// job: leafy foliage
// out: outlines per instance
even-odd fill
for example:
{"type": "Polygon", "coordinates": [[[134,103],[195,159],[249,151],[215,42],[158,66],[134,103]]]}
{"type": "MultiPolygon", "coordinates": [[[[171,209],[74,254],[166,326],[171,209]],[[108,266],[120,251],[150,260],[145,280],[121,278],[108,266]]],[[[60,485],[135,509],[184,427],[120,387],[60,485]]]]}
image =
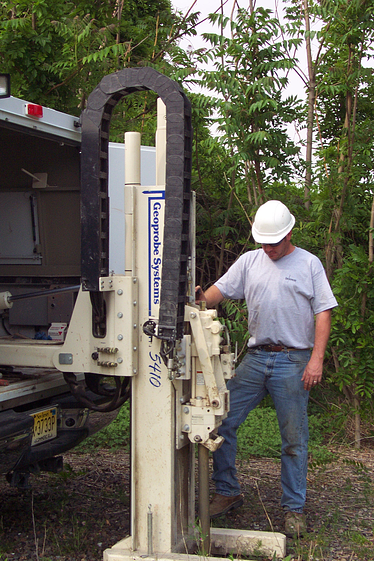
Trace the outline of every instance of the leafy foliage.
{"type": "MultiPolygon", "coordinates": [[[[327,377],[331,387],[338,391],[337,399],[346,400],[350,414],[356,417],[356,442],[359,443],[359,418],[369,410],[368,404],[374,393],[372,293],[373,232],[373,110],[370,102],[374,85],[370,62],[373,52],[374,16],[371,4],[365,1],[349,2],[345,0],[306,3],[311,18],[319,21],[319,32],[305,32],[298,1],[290,0],[285,29],[265,10],[239,11],[235,21],[216,14],[210,18],[220,26],[221,33],[205,35],[212,48],[203,56],[211,61],[215,69],[203,73],[202,82],[216,98],[217,145],[229,156],[225,169],[226,189],[218,178],[214,191],[205,188],[203,203],[205,234],[201,237],[205,250],[202,257],[201,279],[206,287],[219,276],[242,252],[252,248],[249,231],[252,217],[259,204],[269,198],[279,199],[287,204],[297,219],[293,234],[294,242],[318,255],[323,262],[340,306],[334,311],[327,377]],[[301,175],[306,167],[296,146],[289,142],[286,129],[288,121],[301,121],[307,112],[307,99],[302,114],[300,104],[283,93],[288,73],[297,67],[294,48],[312,37],[318,48],[311,76],[315,80],[316,94],[313,106],[315,133],[318,144],[314,150],[309,200],[304,200],[304,187],[301,175]],[[218,212],[221,218],[217,228],[218,212]]],[[[227,323],[243,343],[246,320],[242,304],[229,304],[223,308],[227,323]]]]}
{"type": "Polygon", "coordinates": [[[129,402],[126,402],[119,411],[117,417],[113,420],[111,424],[95,434],[91,436],[81,443],[76,449],[79,452],[87,452],[97,448],[104,448],[128,450],[130,441],[130,411],[129,402]]]}
{"type": "MultiPolygon", "coordinates": [[[[290,0],[284,25],[264,8],[240,10],[230,19],[216,12],[209,17],[220,32],[204,34],[208,48],[184,51],[177,43],[182,36],[197,34],[198,13],[178,14],[172,12],[170,0],[131,0],[87,1],[18,0],[0,2],[0,59],[2,72],[11,72],[14,95],[77,115],[84,107],[89,94],[105,75],[129,66],[150,65],[174,79],[187,90],[197,84],[204,87],[204,93],[190,93],[194,134],[192,187],[197,192],[197,282],[205,288],[222,275],[241,253],[254,247],[250,233],[253,217],[259,205],[270,197],[282,200],[296,217],[293,239],[296,244],[317,254],[323,262],[339,304],[333,315],[332,331],[326,364],[326,378],[340,408],[354,417],[358,428],[360,419],[370,412],[370,403],[374,394],[373,319],[374,144],[373,73],[371,68],[374,33],[374,13],[370,0],[306,0],[303,5],[311,20],[318,23],[318,31],[308,31],[299,0],[290,0]],[[315,88],[315,97],[302,100],[286,93],[289,76],[294,72],[302,73],[296,55],[309,39],[314,40],[316,53],[308,78],[304,77],[306,89],[315,88]],[[307,125],[315,135],[311,162],[302,154],[303,144],[290,140],[289,125],[296,124],[301,131],[307,125]],[[304,194],[304,174],[310,172],[308,201],[304,194]],[[202,71],[202,63],[210,65],[202,71]]],[[[126,130],[137,130],[143,133],[143,144],[153,144],[156,106],[154,94],[142,92],[118,106],[112,120],[111,139],[121,141],[126,130]]],[[[240,303],[228,303],[221,309],[241,353],[246,346],[246,308],[240,303]]]]}
{"type": "MultiPolygon", "coordinates": [[[[244,184],[253,184],[258,193],[253,193],[254,198],[261,197],[265,186],[272,183],[275,177],[280,181],[289,180],[294,168],[292,162],[299,149],[288,139],[286,128],[287,123],[297,118],[298,104],[294,97],[282,98],[282,91],[287,84],[287,73],[294,65],[294,61],[288,57],[284,48],[284,40],[278,37],[282,31],[278,20],[271,17],[269,11],[260,8],[250,13],[246,10],[239,10],[236,22],[218,15],[210,15],[212,21],[217,21],[223,30],[230,24],[231,39],[222,35],[204,35],[213,47],[206,55],[213,62],[214,70],[204,72],[201,83],[216,95],[217,124],[221,142],[232,156],[232,167],[227,170],[227,174],[234,170],[244,184]]],[[[238,193],[240,188],[238,182],[235,187],[238,193]]]]}
{"type": "Polygon", "coordinates": [[[40,0],[32,2],[22,0],[15,2],[0,2],[0,56],[2,71],[11,73],[13,95],[78,115],[84,107],[86,98],[103,77],[124,67],[144,64],[162,56],[164,46],[168,43],[170,30],[177,19],[171,15],[170,0],[143,2],[111,0],[107,2],[68,1],[56,3],[50,0],[40,0]]]}
{"type": "Polygon", "coordinates": [[[200,284],[205,285],[221,275],[239,254],[254,246],[250,243],[250,230],[254,213],[275,186],[288,184],[297,167],[299,150],[289,138],[287,132],[288,123],[300,117],[300,105],[296,98],[282,95],[287,83],[287,73],[295,64],[284,47],[291,48],[292,40],[286,42],[281,37],[282,29],[277,19],[272,18],[269,11],[260,8],[251,12],[239,9],[236,22],[217,14],[210,14],[211,21],[220,26],[221,34],[205,34],[205,38],[210,45],[210,49],[202,50],[196,54],[197,63],[210,62],[214,70],[199,71],[200,83],[210,94],[210,98],[204,97],[204,109],[200,99],[201,114],[214,120],[217,136],[197,142],[199,181],[196,188],[198,200],[201,204],[198,216],[198,251],[200,271],[200,284]],[[204,224],[204,232],[200,232],[199,223],[204,224]],[[214,189],[209,185],[214,180],[214,189]]]}
{"type": "Polygon", "coordinates": [[[365,413],[365,399],[371,398],[374,393],[372,347],[373,318],[371,312],[373,304],[372,255],[372,234],[369,229],[372,218],[373,178],[372,164],[373,148],[372,128],[374,115],[367,101],[367,92],[372,90],[372,75],[364,66],[373,54],[373,43],[374,19],[371,7],[365,2],[350,2],[340,1],[335,3],[325,2],[315,11],[328,23],[321,33],[324,49],[316,73],[318,95],[316,104],[321,148],[317,154],[316,178],[318,182],[312,195],[314,226],[325,224],[324,232],[314,230],[317,237],[323,242],[327,272],[339,302],[339,307],[334,313],[331,341],[331,350],[334,368],[329,374],[329,379],[344,395],[351,407],[351,414],[356,415],[356,442],[359,446],[359,417],[365,413]]]}

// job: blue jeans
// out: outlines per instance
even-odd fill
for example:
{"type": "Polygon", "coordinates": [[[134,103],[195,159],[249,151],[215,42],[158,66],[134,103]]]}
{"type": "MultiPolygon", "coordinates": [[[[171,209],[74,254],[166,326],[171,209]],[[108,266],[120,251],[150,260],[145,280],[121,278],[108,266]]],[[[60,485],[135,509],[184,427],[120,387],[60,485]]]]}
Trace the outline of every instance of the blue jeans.
{"type": "Polygon", "coordinates": [[[285,511],[302,512],[306,498],[306,485],[309,433],[308,429],[307,408],[309,392],[304,389],[301,379],[305,368],[310,358],[311,350],[293,350],[277,352],[268,352],[256,348],[249,351],[237,369],[235,377],[229,380],[227,386],[230,391],[230,412],[217,432],[225,439],[222,445],[213,455],[213,476],[217,493],[227,496],[235,496],[240,494],[240,488],[236,475],[235,461],[237,445],[237,429],[245,420],[249,412],[255,408],[267,394],[271,395],[276,411],[282,440],[281,457],[281,482],[283,491],[281,505],[285,511]]]}

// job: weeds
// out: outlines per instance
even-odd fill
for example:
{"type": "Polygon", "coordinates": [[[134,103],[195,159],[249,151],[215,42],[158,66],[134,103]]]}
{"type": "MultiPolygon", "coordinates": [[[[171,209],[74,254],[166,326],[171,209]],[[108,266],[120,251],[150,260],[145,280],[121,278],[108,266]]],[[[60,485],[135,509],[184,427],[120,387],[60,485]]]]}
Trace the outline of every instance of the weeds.
{"type": "Polygon", "coordinates": [[[112,423],[97,433],[82,442],[75,450],[79,452],[90,452],[96,449],[103,448],[117,450],[119,449],[124,450],[129,450],[130,434],[130,408],[128,400],[120,410],[116,418],[112,422],[112,423]]]}
{"type": "MultiPolygon", "coordinates": [[[[244,459],[251,455],[259,457],[280,458],[281,440],[276,413],[273,407],[269,406],[259,407],[250,412],[246,420],[240,427],[238,431],[238,457],[244,459]]],[[[310,433],[309,448],[309,453],[311,458],[310,467],[313,468],[331,463],[336,457],[328,448],[327,442],[329,434],[324,422],[320,414],[309,415],[309,429],[310,433]]]]}

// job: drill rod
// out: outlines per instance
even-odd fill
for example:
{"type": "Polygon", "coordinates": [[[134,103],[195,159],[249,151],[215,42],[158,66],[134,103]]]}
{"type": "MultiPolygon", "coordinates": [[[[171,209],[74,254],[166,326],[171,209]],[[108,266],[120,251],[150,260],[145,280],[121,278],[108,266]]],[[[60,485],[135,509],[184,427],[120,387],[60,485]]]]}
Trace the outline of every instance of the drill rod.
{"type": "Polygon", "coordinates": [[[201,541],[202,555],[205,556],[209,555],[210,549],[210,524],[209,501],[209,450],[200,443],[198,446],[198,469],[199,491],[198,503],[200,524],[201,528],[201,541]]]}

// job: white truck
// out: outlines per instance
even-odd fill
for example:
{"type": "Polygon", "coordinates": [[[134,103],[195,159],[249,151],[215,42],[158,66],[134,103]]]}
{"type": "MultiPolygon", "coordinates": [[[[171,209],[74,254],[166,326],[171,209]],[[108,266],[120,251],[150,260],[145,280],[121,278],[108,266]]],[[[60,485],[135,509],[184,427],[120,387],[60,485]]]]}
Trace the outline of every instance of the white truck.
{"type": "MultiPolygon", "coordinates": [[[[65,339],[79,288],[81,273],[80,178],[81,124],[78,118],[12,97],[0,98],[0,154],[2,164],[0,170],[0,290],[4,304],[0,313],[0,343],[11,345],[9,353],[14,363],[4,364],[3,356],[5,347],[0,347],[0,473],[5,474],[12,485],[27,487],[30,472],[44,470],[59,470],[63,467],[61,454],[109,423],[116,415],[123,396],[111,407],[112,411],[95,411],[73,397],[61,371],[49,366],[38,366],[38,360],[31,359],[29,364],[19,365],[16,357],[23,345],[32,344],[32,353],[44,353],[44,348],[54,348],[61,345],[65,339]]],[[[113,187],[124,184],[124,144],[109,143],[110,160],[109,187],[112,191],[111,227],[113,231],[110,267],[112,272],[124,272],[124,211],[123,190],[113,187]]],[[[94,390],[87,392],[87,397],[101,410],[112,399],[114,391],[111,387],[98,391],[96,378],[90,377],[87,384],[94,390]]],[[[155,148],[143,147],[143,181],[149,184],[155,184],[155,148]]],[[[85,376],[81,372],[77,380],[84,380],[85,376]]]]}

